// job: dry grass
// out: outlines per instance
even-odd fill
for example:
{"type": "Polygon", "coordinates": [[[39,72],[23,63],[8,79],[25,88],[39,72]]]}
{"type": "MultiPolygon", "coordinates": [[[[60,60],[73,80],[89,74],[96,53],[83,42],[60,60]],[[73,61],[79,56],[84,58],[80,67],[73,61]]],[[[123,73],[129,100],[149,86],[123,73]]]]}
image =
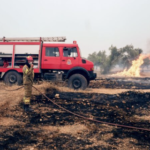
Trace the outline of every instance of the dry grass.
{"type": "Polygon", "coordinates": [[[150,116],[142,115],[144,116],[139,116],[135,115],[134,117],[141,120],[146,121],[150,121],[150,116]]]}
{"type": "Polygon", "coordinates": [[[4,118],[0,118],[0,126],[6,126],[4,127],[9,126],[21,125],[25,125],[23,124],[25,123],[17,121],[12,118],[6,117],[2,117],[4,118]]]}
{"type": "Polygon", "coordinates": [[[41,85],[44,90],[51,88],[49,89],[54,89],[58,91],[65,92],[87,92],[87,90],[74,90],[67,87],[59,86],[58,86],[54,83],[48,82],[44,82],[40,85],[36,87],[41,87],[41,85]]]}
{"type": "Polygon", "coordinates": [[[60,135],[61,133],[75,135],[86,131],[87,130],[88,130],[86,126],[82,124],[73,124],[75,125],[70,125],[60,126],[56,127],[58,126],[43,126],[42,129],[44,131],[47,133],[50,132],[52,132],[57,131],[60,135]]]}
{"type": "Polygon", "coordinates": [[[5,86],[1,83],[0,87],[4,87],[0,89],[0,106],[2,106],[6,104],[8,105],[9,102],[9,106],[14,106],[14,105],[19,103],[22,98],[24,93],[23,89],[21,89],[18,91],[7,91],[4,89],[10,90],[14,90],[12,89],[18,88],[18,86],[14,86],[10,87],[5,86]]]}

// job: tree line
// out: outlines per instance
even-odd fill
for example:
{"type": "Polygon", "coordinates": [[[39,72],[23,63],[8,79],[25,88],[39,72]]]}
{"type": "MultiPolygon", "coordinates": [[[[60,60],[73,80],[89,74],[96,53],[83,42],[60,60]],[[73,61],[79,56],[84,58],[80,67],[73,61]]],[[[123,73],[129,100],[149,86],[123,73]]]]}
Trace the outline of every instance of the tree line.
{"type": "MultiPolygon", "coordinates": [[[[138,58],[139,56],[143,51],[142,49],[138,48],[134,48],[133,45],[128,45],[126,46],[118,49],[117,47],[113,46],[112,45],[109,49],[110,53],[109,55],[106,55],[106,51],[105,50],[97,52],[93,52],[92,54],[89,54],[87,59],[93,62],[95,66],[96,66],[100,67],[101,71],[102,74],[106,74],[110,72],[110,70],[114,68],[117,64],[118,65],[122,68],[125,69],[125,68],[129,69],[132,64],[132,61],[138,58]]],[[[141,66],[147,66],[147,68],[150,64],[150,61],[147,57],[145,60],[144,58],[144,64],[141,66]]]]}

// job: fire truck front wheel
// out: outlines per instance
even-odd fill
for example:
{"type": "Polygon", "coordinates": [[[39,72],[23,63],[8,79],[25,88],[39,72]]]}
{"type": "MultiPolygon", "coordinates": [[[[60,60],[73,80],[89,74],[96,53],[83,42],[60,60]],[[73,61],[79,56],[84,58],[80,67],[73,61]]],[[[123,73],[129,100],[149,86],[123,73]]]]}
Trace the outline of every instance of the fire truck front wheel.
{"type": "Polygon", "coordinates": [[[87,80],[83,75],[79,74],[75,74],[71,76],[70,77],[68,81],[68,85],[69,87],[77,90],[78,89],[82,89],[82,90],[86,89],[88,82],[87,84],[87,80]]]}
{"type": "Polygon", "coordinates": [[[15,71],[11,71],[9,72],[4,76],[4,80],[5,84],[11,85],[15,84],[20,85],[22,84],[22,78],[21,74],[20,74],[15,71]]]}

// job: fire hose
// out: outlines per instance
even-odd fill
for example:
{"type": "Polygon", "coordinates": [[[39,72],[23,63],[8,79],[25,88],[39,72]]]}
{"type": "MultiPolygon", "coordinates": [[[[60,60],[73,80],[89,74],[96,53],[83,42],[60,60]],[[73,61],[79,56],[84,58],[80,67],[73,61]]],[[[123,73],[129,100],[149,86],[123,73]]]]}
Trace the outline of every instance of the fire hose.
{"type": "MultiPolygon", "coordinates": [[[[150,133],[150,129],[145,128],[141,128],[137,127],[124,125],[113,123],[111,123],[103,121],[95,120],[97,119],[88,118],[82,115],[80,115],[69,110],[61,106],[49,98],[43,93],[38,89],[36,87],[32,86],[32,87],[45,97],[47,99],[55,105],[61,109],[73,115],[84,119],[85,120],[87,120],[98,123],[105,124],[109,125],[114,126],[125,128],[134,129],[146,131],[149,131],[150,133]]],[[[25,86],[21,86],[21,87],[14,90],[6,90],[9,91],[15,91],[20,89],[24,87],[25,86]]]]}
{"type": "Polygon", "coordinates": [[[22,86],[18,88],[13,90],[9,90],[5,89],[7,91],[16,91],[24,87],[25,86],[22,86]]]}

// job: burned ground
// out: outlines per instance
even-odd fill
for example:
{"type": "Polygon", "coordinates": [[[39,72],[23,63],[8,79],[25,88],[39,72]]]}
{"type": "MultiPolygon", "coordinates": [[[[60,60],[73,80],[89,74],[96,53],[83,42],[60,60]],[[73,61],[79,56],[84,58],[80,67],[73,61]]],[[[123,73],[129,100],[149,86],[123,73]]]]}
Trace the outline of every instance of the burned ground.
{"type": "Polygon", "coordinates": [[[123,89],[150,89],[150,79],[144,78],[140,80],[141,79],[136,80],[138,79],[131,80],[123,79],[125,80],[120,79],[120,80],[116,78],[117,79],[106,79],[95,81],[91,81],[89,85],[89,88],[108,88],[123,89]]]}
{"type": "MultiPolygon", "coordinates": [[[[32,108],[34,109],[34,113],[24,113],[21,101],[16,105],[12,105],[7,108],[7,103],[2,105],[1,106],[0,117],[1,121],[0,126],[0,149],[13,149],[11,150],[20,149],[32,149],[36,150],[41,149],[59,149],[57,150],[66,149],[84,149],[89,150],[96,149],[94,150],[104,149],[118,149],[122,150],[131,149],[146,149],[144,150],[150,149],[150,135],[148,131],[146,131],[110,126],[106,124],[101,124],[85,120],[81,118],[72,115],[60,109],[42,96],[34,92],[32,99],[32,108]]],[[[134,92],[132,91],[119,94],[108,94],[86,93],[80,92],[76,93],[71,91],[63,92],[53,88],[46,87],[43,91],[45,91],[48,97],[49,97],[60,105],[69,110],[76,113],[83,115],[87,117],[96,119],[102,121],[121,124],[134,126],[142,128],[150,128],[150,100],[150,93],[134,92]],[[56,94],[60,95],[56,98],[54,97],[56,94]]]]}
{"type": "MultiPolygon", "coordinates": [[[[117,78],[111,78],[105,79],[104,78],[100,79],[95,81],[95,80],[90,81],[90,83],[88,87],[91,88],[98,89],[103,88],[118,89],[150,89],[150,78],[143,78],[139,79],[141,78],[136,79],[135,77],[135,79],[117,78]]],[[[67,87],[67,82],[58,82],[58,81],[54,83],[59,86],[67,87]]]]}

